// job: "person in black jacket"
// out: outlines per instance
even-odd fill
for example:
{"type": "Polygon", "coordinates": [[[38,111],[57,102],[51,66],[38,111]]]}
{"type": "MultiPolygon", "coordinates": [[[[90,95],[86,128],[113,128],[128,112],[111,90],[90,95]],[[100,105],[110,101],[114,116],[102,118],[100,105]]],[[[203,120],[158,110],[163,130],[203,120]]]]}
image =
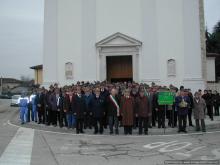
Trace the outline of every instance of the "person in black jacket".
{"type": "Polygon", "coordinates": [[[218,92],[216,91],[214,91],[213,98],[213,103],[215,112],[215,116],[219,116],[219,108],[220,100],[220,96],[218,92]]]}
{"type": "Polygon", "coordinates": [[[151,93],[152,97],[151,95],[152,99],[151,101],[152,109],[152,127],[155,127],[156,126],[156,122],[158,119],[158,114],[156,110],[157,106],[157,89],[154,87],[152,90],[152,95],[151,93]]]}
{"type": "Polygon", "coordinates": [[[103,125],[106,130],[108,124],[107,109],[107,99],[110,94],[108,90],[108,87],[103,85],[99,88],[101,88],[100,91],[101,91],[100,95],[104,100],[104,113],[105,111],[104,115],[103,120],[103,125]]]}
{"type": "Polygon", "coordinates": [[[213,122],[213,96],[211,90],[205,90],[203,96],[201,97],[205,100],[207,109],[208,115],[213,122]]]}
{"type": "Polygon", "coordinates": [[[165,116],[166,118],[165,113],[165,112],[167,109],[167,105],[159,105],[159,98],[158,100],[159,96],[159,92],[163,92],[167,90],[168,89],[160,88],[156,94],[155,97],[156,97],[154,101],[154,106],[157,113],[158,124],[158,128],[165,128],[165,116]]]}
{"type": "Polygon", "coordinates": [[[101,89],[97,88],[95,89],[95,93],[91,100],[89,105],[91,110],[92,115],[94,120],[94,134],[97,134],[99,132],[101,135],[103,132],[103,122],[104,112],[105,114],[104,109],[104,100],[100,95],[100,90],[101,89]],[[99,123],[99,127],[98,129],[98,125],[99,123]]]}
{"type": "Polygon", "coordinates": [[[65,124],[66,128],[68,124],[67,125],[66,115],[64,111],[64,94],[60,88],[60,92],[58,100],[58,110],[59,116],[58,114],[59,118],[59,126],[62,128],[65,124]]]}
{"type": "Polygon", "coordinates": [[[56,89],[51,93],[49,100],[51,107],[51,114],[52,124],[55,128],[57,126],[57,122],[59,119],[58,107],[58,103],[59,95],[60,93],[58,88],[54,88],[56,89]]]}
{"type": "Polygon", "coordinates": [[[113,125],[115,128],[115,134],[119,134],[119,130],[118,129],[119,123],[118,118],[120,114],[119,111],[119,102],[116,96],[117,91],[115,90],[117,89],[113,88],[111,90],[111,94],[108,96],[107,101],[107,112],[109,124],[110,134],[113,134],[113,125]]]}
{"type": "Polygon", "coordinates": [[[90,110],[91,112],[89,105],[90,102],[93,96],[91,92],[90,87],[86,86],[84,89],[84,93],[83,96],[85,100],[86,106],[86,114],[84,116],[84,129],[88,129],[86,128],[92,129],[93,122],[92,121],[92,116],[90,114],[90,110]]]}
{"type": "Polygon", "coordinates": [[[73,107],[73,110],[72,110],[76,118],[76,132],[77,134],[82,133],[84,133],[83,128],[83,122],[84,116],[86,113],[86,103],[84,97],[82,95],[81,91],[81,87],[78,86],[76,89],[76,93],[73,107]]]}
{"type": "Polygon", "coordinates": [[[193,96],[190,89],[188,89],[188,94],[190,101],[190,103],[188,111],[188,116],[189,126],[193,127],[192,120],[192,110],[194,105],[193,104],[193,96]]]}
{"type": "Polygon", "coordinates": [[[49,91],[46,91],[45,89],[45,96],[44,100],[45,106],[45,124],[49,126],[52,122],[51,106],[50,101],[50,97],[53,92],[53,90],[54,90],[52,86],[51,85],[49,91]]]}
{"type": "Polygon", "coordinates": [[[44,108],[45,105],[43,104],[45,103],[44,100],[45,99],[44,90],[39,89],[37,94],[36,97],[37,110],[38,114],[38,124],[45,123],[44,108]]]}

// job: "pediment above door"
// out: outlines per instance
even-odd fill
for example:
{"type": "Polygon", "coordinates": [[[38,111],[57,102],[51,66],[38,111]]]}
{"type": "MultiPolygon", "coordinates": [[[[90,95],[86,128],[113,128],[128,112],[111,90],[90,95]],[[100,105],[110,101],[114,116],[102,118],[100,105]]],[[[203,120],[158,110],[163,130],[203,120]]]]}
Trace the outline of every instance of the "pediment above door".
{"type": "Polygon", "coordinates": [[[108,47],[120,47],[141,46],[142,44],[142,42],[126,35],[118,32],[102,40],[97,43],[96,42],[96,46],[97,48],[108,47]]]}

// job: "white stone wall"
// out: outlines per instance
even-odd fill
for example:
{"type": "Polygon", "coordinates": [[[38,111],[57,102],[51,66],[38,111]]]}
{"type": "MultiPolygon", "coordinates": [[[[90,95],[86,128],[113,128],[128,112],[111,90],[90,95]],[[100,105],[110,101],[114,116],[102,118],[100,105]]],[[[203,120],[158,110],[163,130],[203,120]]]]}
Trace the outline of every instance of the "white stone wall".
{"type": "Polygon", "coordinates": [[[206,76],[207,74],[207,81],[210,82],[215,82],[216,81],[216,77],[215,72],[216,74],[215,67],[215,57],[207,57],[206,68],[208,69],[206,70],[207,72],[206,76]]]}
{"type": "Polygon", "coordinates": [[[43,74],[43,84],[44,86],[48,86],[52,83],[58,82],[58,78],[57,75],[58,71],[57,60],[57,47],[58,49],[57,40],[57,34],[58,36],[57,29],[57,0],[47,0],[45,1],[44,22],[44,46],[43,67],[44,65],[43,74]]]}
{"type": "Polygon", "coordinates": [[[157,10],[156,8],[157,14],[157,45],[159,60],[159,64],[158,69],[159,67],[160,78],[161,84],[163,84],[167,85],[172,84],[178,86],[180,86],[182,83],[184,72],[184,40],[183,9],[183,1],[177,0],[162,0],[164,1],[157,0],[156,2],[157,10]],[[176,63],[176,76],[174,77],[168,77],[167,68],[167,61],[170,59],[175,59],[176,63]]]}
{"type": "Polygon", "coordinates": [[[133,0],[54,0],[47,0],[45,3],[45,28],[44,51],[44,83],[52,82],[56,81],[62,85],[69,84],[73,82],[84,80],[85,81],[99,80],[102,73],[100,65],[101,58],[95,44],[100,41],[113,34],[119,32],[142,42],[142,46],[139,48],[138,56],[131,53],[135,59],[138,66],[135,70],[138,71],[138,82],[144,82],[151,83],[152,81],[163,85],[168,85],[172,84],[178,86],[183,85],[194,88],[204,88],[204,83],[202,69],[202,63],[200,29],[200,20],[201,14],[199,9],[201,8],[199,0],[133,0]],[[73,80],[66,80],[65,75],[65,62],[72,62],[74,67],[73,74],[73,80]],[[176,76],[168,76],[167,71],[167,60],[174,59],[176,63],[176,76]]]}
{"type": "Polygon", "coordinates": [[[203,79],[202,66],[202,57],[201,46],[200,25],[201,27],[200,18],[200,5],[199,0],[183,0],[183,14],[184,22],[183,20],[184,34],[184,75],[183,84],[188,87],[190,87],[195,90],[199,88],[202,89],[206,88],[205,84],[205,80],[203,79]]]}

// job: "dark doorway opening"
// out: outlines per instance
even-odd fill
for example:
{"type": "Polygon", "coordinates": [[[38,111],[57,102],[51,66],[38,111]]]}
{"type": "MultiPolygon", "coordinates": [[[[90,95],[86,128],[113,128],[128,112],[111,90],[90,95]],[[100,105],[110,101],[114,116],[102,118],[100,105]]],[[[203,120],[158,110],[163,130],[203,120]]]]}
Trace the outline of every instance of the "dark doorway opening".
{"type": "Polygon", "coordinates": [[[107,69],[107,80],[111,82],[117,82],[132,81],[133,79],[132,59],[132,56],[108,56],[106,57],[107,69]]]}

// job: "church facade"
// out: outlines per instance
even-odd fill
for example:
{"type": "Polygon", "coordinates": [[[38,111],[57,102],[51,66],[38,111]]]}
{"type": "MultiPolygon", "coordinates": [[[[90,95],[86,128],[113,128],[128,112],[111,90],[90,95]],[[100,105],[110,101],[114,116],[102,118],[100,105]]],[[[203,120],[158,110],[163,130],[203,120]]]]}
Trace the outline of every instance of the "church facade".
{"type": "Polygon", "coordinates": [[[47,86],[53,83],[58,83],[61,85],[66,85],[74,83],[78,81],[102,81],[107,80],[112,82],[133,80],[137,82],[149,84],[153,82],[162,85],[168,85],[172,84],[178,86],[183,85],[189,88],[196,89],[200,88],[204,90],[206,83],[206,71],[204,66],[206,65],[205,50],[204,23],[203,0],[45,0],[45,11],[44,30],[43,85],[47,86]]]}

